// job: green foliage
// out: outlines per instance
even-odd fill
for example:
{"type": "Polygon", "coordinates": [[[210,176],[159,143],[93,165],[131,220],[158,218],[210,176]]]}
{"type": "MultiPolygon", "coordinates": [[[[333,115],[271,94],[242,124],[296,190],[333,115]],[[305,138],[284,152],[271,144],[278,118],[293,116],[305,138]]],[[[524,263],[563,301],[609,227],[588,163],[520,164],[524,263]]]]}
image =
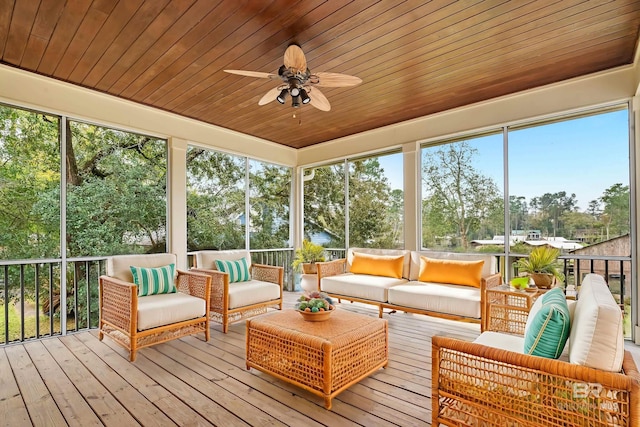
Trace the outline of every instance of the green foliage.
{"type": "MultiPolygon", "coordinates": [[[[188,250],[215,249],[230,249],[245,248],[245,187],[246,165],[245,159],[223,153],[195,148],[189,148],[187,155],[187,201],[188,213],[187,224],[188,250]]],[[[249,186],[250,190],[250,244],[252,249],[280,248],[289,246],[289,212],[292,169],[250,160],[249,186]]]]}
{"type": "Polygon", "coordinates": [[[301,248],[296,249],[295,257],[292,263],[292,267],[297,270],[298,270],[303,263],[310,263],[321,262],[325,261],[325,248],[319,245],[313,243],[307,240],[303,240],[301,248]]]}
{"type": "Polygon", "coordinates": [[[522,258],[517,261],[516,265],[519,272],[534,273],[540,273],[551,274],[559,280],[564,281],[564,275],[561,269],[561,265],[556,261],[561,252],[557,249],[546,246],[539,246],[532,250],[528,258],[522,258]]]}
{"type": "MultiPolygon", "coordinates": [[[[392,190],[377,157],[349,162],[349,246],[394,248],[403,246],[403,227],[404,193],[399,189],[392,190]]],[[[345,247],[345,172],[344,163],[314,168],[313,179],[304,182],[304,205],[305,219],[304,234],[308,238],[317,233],[325,233],[332,237],[327,246],[336,247],[345,247]]]]}
{"type": "Polygon", "coordinates": [[[424,245],[443,246],[437,238],[447,238],[446,246],[460,246],[465,250],[468,246],[472,235],[480,230],[483,223],[500,204],[501,197],[496,184],[492,179],[483,175],[471,166],[473,157],[477,154],[477,150],[471,147],[466,141],[453,143],[425,151],[423,162],[423,187],[425,191],[423,206],[423,229],[424,245]],[[459,241],[451,241],[451,237],[459,241]]]}

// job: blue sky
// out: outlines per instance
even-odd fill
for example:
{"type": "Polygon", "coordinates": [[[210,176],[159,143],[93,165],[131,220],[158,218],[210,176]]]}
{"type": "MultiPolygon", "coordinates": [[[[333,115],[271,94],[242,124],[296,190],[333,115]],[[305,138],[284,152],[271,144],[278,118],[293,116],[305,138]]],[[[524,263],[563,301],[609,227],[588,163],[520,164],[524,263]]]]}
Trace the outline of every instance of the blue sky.
{"type": "MultiPolygon", "coordinates": [[[[528,201],[535,196],[562,191],[576,194],[580,210],[586,209],[590,201],[599,198],[607,188],[616,183],[629,184],[629,155],[628,114],[625,109],[546,125],[514,130],[509,133],[509,153],[510,195],[525,196],[528,201]]],[[[472,165],[482,173],[493,178],[501,190],[503,189],[502,133],[468,141],[479,150],[472,165]]],[[[402,154],[379,157],[381,165],[393,188],[403,189],[402,154]]]]}

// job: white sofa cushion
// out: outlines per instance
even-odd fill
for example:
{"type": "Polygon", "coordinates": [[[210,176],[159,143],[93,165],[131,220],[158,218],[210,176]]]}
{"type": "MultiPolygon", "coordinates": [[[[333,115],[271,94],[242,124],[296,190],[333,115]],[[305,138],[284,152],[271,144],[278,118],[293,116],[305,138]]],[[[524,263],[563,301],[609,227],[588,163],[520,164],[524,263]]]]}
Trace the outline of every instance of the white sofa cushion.
{"type": "Polygon", "coordinates": [[[351,264],[353,260],[354,255],[352,254],[355,252],[369,254],[373,255],[392,256],[404,256],[403,267],[403,272],[402,277],[408,280],[410,272],[410,264],[411,260],[410,251],[406,250],[387,249],[369,248],[349,248],[347,255],[347,260],[346,271],[349,272],[351,268],[351,264]]]}
{"type": "Polygon", "coordinates": [[[107,259],[106,275],[129,283],[133,283],[133,276],[130,267],[132,266],[148,268],[162,267],[171,264],[176,264],[176,255],[168,253],[160,253],[156,254],[145,254],[123,255],[112,256],[107,259]]]}
{"type": "MultiPolygon", "coordinates": [[[[485,331],[472,342],[491,347],[523,354],[524,344],[524,337],[522,336],[490,331],[485,331]]],[[[569,361],[569,353],[568,346],[565,346],[564,350],[558,359],[559,360],[567,362],[569,361]]]]}
{"type": "Polygon", "coordinates": [[[255,280],[251,280],[243,282],[230,283],[229,288],[229,309],[233,309],[272,300],[280,299],[280,286],[274,283],[255,280]]]}
{"type": "Polygon", "coordinates": [[[151,295],[138,298],[138,306],[137,329],[140,331],[148,329],[171,324],[204,316],[206,311],[206,303],[204,299],[195,297],[181,292],[176,293],[151,295]]]}
{"type": "Polygon", "coordinates": [[[617,372],[621,370],[624,353],[623,319],[621,310],[612,295],[603,277],[595,274],[589,274],[584,278],[579,292],[569,338],[570,348],[569,357],[571,363],[608,371],[617,372]]]}
{"type": "Polygon", "coordinates": [[[429,283],[413,281],[403,285],[394,286],[388,290],[388,300],[390,304],[409,307],[413,308],[477,319],[481,318],[480,299],[480,289],[466,286],[429,283]]]}
{"type": "Polygon", "coordinates": [[[222,251],[204,250],[195,252],[196,264],[198,268],[217,270],[215,260],[234,261],[244,258],[247,260],[247,264],[250,272],[251,266],[251,256],[249,251],[245,250],[228,250],[222,251]]]}
{"type": "Polygon", "coordinates": [[[484,263],[481,275],[483,278],[495,273],[496,269],[496,260],[494,256],[485,254],[443,252],[435,251],[425,251],[423,252],[411,251],[410,256],[410,269],[409,280],[414,281],[419,280],[419,277],[421,265],[420,256],[425,256],[429,258],[450,260],[463,261],[471,261],[484,260],[484,263]]]}
{"type": "Polygon", "coordinates": [[[485,331],[472,342],[491,347],[505,350],[515,352],[522,354],[524,346],[524,337],[522,336],[503,333],[490,331],[485,331]]]}
{"type": "Polygon", "coordinates": [[[388,290],[395,286],[407,283],[407,279],[399,279],[387,277],[358,274],[347,273],[338,275],[321,278],[321,290],[328,293],[381,302],[387,302],[388,298],[388,290]]]}

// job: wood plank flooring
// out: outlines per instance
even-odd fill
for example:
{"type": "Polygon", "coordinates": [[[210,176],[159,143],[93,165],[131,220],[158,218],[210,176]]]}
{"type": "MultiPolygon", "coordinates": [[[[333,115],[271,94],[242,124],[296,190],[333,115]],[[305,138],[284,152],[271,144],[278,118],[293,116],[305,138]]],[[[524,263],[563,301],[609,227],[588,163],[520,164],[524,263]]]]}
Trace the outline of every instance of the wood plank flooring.
{"type": "MultiPolygon", "coordinates": [[[[107,338],[99,342],[95,330],[0,348],[0,426],[88,426],[101,425],[123,427],[139,425],[148,426],[358,426],[429,426],[431,414],[431,336],[437,334],[472,340],[479,334],[479,325],[444,320],[399,312],[384,315],[389,320],[390,358],[389,365],[334,397],[332,410],[326,411],[322,398],[255,370],[246,370],[244,359],[245,345],[245,322],[232,325],[228,334],[222,334],[220,326],[214,323],[209,343],[200,336],[187,337],[139,351],[136,362],[129,363],[126,352],[107,338]]],[[[367,305],[342,303],[339,308],[377,317],[377,309],[367,305]]],[[[287,292],[285,306],[292,307],[296,295],[287,292]]]]}

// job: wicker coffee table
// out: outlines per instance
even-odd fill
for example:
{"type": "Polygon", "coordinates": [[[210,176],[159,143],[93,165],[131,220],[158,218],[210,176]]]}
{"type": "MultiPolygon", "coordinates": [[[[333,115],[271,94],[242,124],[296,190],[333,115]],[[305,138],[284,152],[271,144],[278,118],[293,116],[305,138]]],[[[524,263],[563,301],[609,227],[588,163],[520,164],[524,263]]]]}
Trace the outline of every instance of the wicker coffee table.
{"type": "Polygon", "coordinates": [[[288,310],[267,314],[247,320],[246,347],[246,360],[247,370],[252,367],[307,390],[324,398],[326,408],[331,410],[331,399],[343,390],[388,364],[388,329],[386,320],[353,313],[338,309],[327,320],[322,322],[306,322],[295,310],[288,310]]]}

